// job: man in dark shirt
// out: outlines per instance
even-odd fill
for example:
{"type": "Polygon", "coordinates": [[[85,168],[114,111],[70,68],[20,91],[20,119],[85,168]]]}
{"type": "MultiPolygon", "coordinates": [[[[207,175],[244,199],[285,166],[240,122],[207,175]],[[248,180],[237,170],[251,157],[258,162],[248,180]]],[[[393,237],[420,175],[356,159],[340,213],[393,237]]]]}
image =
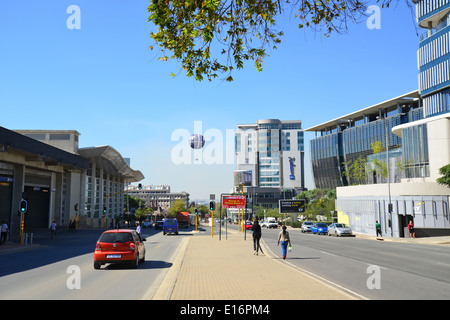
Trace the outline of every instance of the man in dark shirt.
{"type": "Polygon", "coordinates": [[[260,250],[262,254],[263,252],[260,246],[261,231],[261,227],[259,224],[257,219],[254,220],[252,228],[253,238],[254,250],[254,254],[257,255],[259,250],[260,250]]]}

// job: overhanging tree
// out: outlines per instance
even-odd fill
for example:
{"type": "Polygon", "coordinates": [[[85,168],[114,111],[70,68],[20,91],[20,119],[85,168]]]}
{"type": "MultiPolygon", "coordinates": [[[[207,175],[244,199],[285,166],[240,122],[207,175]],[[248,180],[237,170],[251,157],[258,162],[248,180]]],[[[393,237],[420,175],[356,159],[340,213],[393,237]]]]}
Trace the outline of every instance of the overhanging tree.
{"type": "MultiPolygon", "coordinates": [[[[279,44],[284,33],[277,26],[277,20],[284,14],[290,14],[298,20],[298,28],[309,28],[328,36],[334,32],[341,33],[347,30],[347,24],[358,23],[366,14],[367,7],[365,2],[357,0],[296,0],[292,2],[287,0],[152,0],[148,8],[149,20],[156,25],[157,31],[151,33],[151,37],[159,47],[161,51],[160,60],[165,61],[172,59],[179,60],[188,77],[195,76],[196,80],[201,81],[205,77],[210,81],[220,75],[229,82],[233,80],[231,73],[236,69],[243,69],[245,61],[252,61],[257,71],[262,71],[263,60],[267,55],[267,49],[276,49],[279,44]]],[[[382,7],[389,6],[390,0],[378,0],[382,7]]]]}
{"type": "Polygon", "coordinates": [[[439,169],[439,173],[443,176],[436,179],[436,180],[439,184],[444,185],[450,188],[450,164],[444,166],[439,169]]]}

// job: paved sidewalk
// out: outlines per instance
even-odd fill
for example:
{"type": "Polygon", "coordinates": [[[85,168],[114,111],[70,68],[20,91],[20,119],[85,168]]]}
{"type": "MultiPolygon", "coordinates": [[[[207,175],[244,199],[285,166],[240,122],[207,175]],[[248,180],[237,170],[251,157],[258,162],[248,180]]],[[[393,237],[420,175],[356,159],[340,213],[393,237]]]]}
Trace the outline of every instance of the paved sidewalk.
{"type": "Polygon", "coordinates": [[[210,234],[205,234],[187,237],[172,267],[173,272],[167,276],[159,290],[152,299],[183,300],[303,300],[309,299],[332,300],[343,300],[356,299],[345,292],[337,289],[326,283],[316,279],[297,268],[291,266],[283,260],[270,257],[267,249],[262,247],[266,255],[254,255],[251,236],[245,241],[239,233],[228,232],[228,240],[223,234],[221,242],[216,234],[212,239],[210,234]]]}

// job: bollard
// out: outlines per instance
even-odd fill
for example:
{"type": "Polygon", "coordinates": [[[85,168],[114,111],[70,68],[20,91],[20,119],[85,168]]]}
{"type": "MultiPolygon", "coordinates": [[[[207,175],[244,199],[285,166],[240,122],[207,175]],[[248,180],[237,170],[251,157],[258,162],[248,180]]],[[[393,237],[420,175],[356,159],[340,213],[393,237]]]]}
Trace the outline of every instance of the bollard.
{"type": "Polygon", "coordinates": [[[33,245],[33,233],[31,233],[30,236],[30,245],[33,245]]]}
{"type": "Polygon", "coordinates": [[[27,246],[28,238],[28,233],[25,233],[24,245],[27,246]]]}

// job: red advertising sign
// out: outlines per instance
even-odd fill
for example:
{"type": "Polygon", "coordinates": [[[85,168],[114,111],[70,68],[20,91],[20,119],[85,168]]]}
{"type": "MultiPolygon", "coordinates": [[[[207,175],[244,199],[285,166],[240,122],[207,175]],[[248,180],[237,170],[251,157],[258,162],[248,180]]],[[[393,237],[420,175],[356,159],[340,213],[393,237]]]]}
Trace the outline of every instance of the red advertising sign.
{"type": "Polygon", "coordinates": [[[239,196],[223,195],[222,198],[222,207],[225,208],[245,209],[245,196],[239,196]]]}

